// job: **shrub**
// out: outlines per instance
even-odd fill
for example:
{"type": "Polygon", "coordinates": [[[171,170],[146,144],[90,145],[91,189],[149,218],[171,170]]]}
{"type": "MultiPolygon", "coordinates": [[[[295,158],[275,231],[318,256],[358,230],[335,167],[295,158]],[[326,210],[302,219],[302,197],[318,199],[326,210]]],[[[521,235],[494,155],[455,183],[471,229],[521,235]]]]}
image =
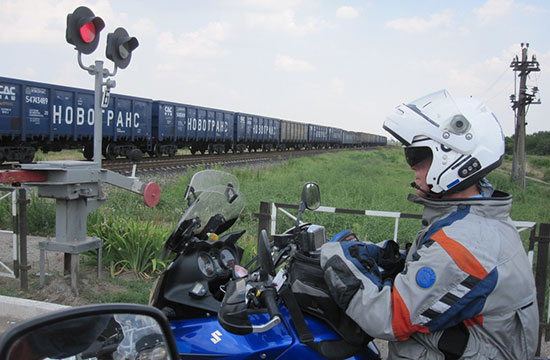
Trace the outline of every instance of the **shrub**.
{"type": "Polygon", "coordinates": [[[133,271],[138,278],[149,278],[154,272],[163,271],[166,265],[161,259],[161,253],[165,240],[170,232],[163,227],[146,222],[138,221],[116,217],[104,218],[102,222],[99,222],[91,226],[91,235],[101,238],[104,242],[103,248],[104,250],[103,263],[110,266],[112,276],[123,271],[128,270],[133,271]]]}

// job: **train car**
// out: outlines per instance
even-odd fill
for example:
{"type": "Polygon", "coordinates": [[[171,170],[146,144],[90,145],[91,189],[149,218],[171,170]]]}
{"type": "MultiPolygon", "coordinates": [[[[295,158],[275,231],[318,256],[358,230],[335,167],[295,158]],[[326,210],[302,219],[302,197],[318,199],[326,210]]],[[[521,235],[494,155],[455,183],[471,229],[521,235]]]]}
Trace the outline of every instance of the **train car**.
{"type": "Polygon", "coordinates": [[[369,146],[369,145],[372,141],[372,135],[370,134],[359,132],[358,132],[356,136],[357,136],[357,141],[359,146],[364,147],[369,146]]]}
{"type": "Polygon", "coordinates": [[[308,124],[302,123],[286,120],[281,120],[280,140],[279,145],[280,150],[300,150],[306,147],[308,143],[308,124]]]}
{"type": "Polygon", "coordinates": [[[234,151],[243,152],[246,148],[249,151],[258,151],[256,150],[270,151],[279,147],[280,143],[281,120],[273,118],[243,113],[235,113],[234,118],[234,151]]]}
{"type": "MultiPolygon", "coordinates": [[[[179,148],[189,148],[192,153],[212,153],[254,151],[284,150],[309,148],[373,146],[387,145],[387,137],[323,126],[198,106],[115,94],[111,94],[109,103],[102,111],[103,130],[102,153],[108,159],[125,156],[133,160],[139,160],[145,151],[152,156],[174,156],[179,148]]],[[[93,158],[94,110],[94,93],[89,90],[0,77],[0,163],[7,161],[31,162],[37,149],[45,152],[76,148],[83,149],[85,159],[93,158]]]]}
{"type": "Polygon", "coordinates": [[[339,148],[343,146],[343,140],[344,130],[338,128],[330,127],[329,126],[328,135],[328,143],[331,148],[339,148]]]}
{"type": "Polygon", "coordinates": [[[203,154],[208,151],[209,154],[220,154],[233,149],[234,119],[234,112],[185,104],[162,101],[154,101],[152,115],[153,154],[159,157],[163,155],[174,156],[178,148],[189,148],[192,154],[199,152],[203,154]]]}
{"type": "Polygon", "coordinates": [[[346,148],[353,147],[354,135],[352,131],[344,130],[342,136],[342,146],[346,148]]]}
{"type": "MultiPolygon", "coordinates": [[[[4,161],[19,161],[25,163],[31,162],[37,149],[43,150],[44,152],[75,148],[83,148],[85,157],[90,160],[93,156],[94,96],[92,91],[74,88],[0,77],[0,163],[4,161]]],[[[111,94],[109,105],[103,111],[103,154],[109,158],[124,155],[130,157],[141,157],[141,148],[146,148],[151,139],[151,108],[152,100],[115,94],[111,94]]]]}
{"type": "Polygon", "coordinates": [[[375,137],[375,146],[386,146],[387,144],[387,137],[378,135],[374,135],[375,137]]]}
{"type": "Polygon", "coordinates": [[[308,124],[308,148],[324,148],[328,146],[328,142],[329,128],[325,126],[320,125],[308,124]]]}

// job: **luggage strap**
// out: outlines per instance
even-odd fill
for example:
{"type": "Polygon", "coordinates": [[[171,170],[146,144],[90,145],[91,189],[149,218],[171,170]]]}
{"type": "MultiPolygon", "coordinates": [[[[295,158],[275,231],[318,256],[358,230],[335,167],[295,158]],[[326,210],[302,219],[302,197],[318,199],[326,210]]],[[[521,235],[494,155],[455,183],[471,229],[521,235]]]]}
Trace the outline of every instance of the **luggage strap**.
{"type": "Polygon", "coordinates": [[[289,311],[294,327],[298,335],[300,342],[305,344],[325,358],[330,359],[340,359],[350,357],[362,350],[363,346],[355,346],[347,342],[343,339],[335,340],[325,340],[318,342],[314,342],[314,337],[310,331],[305,321],[304,317],[295,297],[289,285],[286,284],[281,288],[280,295],[289,311]]]}

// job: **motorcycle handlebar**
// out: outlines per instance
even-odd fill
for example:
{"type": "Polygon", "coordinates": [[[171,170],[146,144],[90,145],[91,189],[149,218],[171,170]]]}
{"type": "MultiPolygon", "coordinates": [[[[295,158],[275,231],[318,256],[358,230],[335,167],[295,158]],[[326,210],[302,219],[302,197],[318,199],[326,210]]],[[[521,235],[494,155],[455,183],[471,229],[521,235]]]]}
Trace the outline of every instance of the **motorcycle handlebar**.
{"type": "Polygon", "coordinates": [[[265,288],[260,295],[260,299],[266,307],[270,316],[270,321],[264,324],[260,325],[253,325],[252,328],[254,333],[264,332],[269,330],[280,323],[282,317],[279,311],[276,300],[276,296],[277,292],[274,288],[265,288]]]}
{"type": "Polygon", "coordinates": [[[273,288],[267,288],[262,292],[260,296],[260,300],[264,303],[271,317],[272,318],[277,317],[275,316],[281,317],[278,306],[277,307],[276,297],[277,291],[273,288]]]}

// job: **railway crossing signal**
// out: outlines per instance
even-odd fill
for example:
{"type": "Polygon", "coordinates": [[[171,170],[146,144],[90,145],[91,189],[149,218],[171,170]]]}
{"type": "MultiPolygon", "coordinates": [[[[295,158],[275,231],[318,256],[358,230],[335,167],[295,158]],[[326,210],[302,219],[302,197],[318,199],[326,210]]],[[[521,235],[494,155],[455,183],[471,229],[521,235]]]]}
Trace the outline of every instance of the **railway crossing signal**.
{"type": "MultiPolygon", "coordinates": [[[[39,196],[56,199],[56,237],[40,244],[41,260],[47,250],[65,253],[64,269],[71,271],[71,287],[74,293],[78,295],[77,282],[77,275],[79,271],[79,255],[86,251],[98,249],[98,279],[101,273],[102,240],[95,237],[88,237],[86,233],[87,215],[107,200],[102,185],[108,183],[136,193],[143,194],[147,206],[154,206],[158,203],[160,189],[156,183],[144,184],[135,177],[129,177],[101,168],[102,132],[102,111],[108,104],[109,90],[115,86],[115,81],[108,78],[115,76],[118,67],[125,68],[130,61],[131,53],[138,45],[137,39],[129,37],[127,32],[121,28],[108,36],[107,57],[115,62],[115,68],[113,74],[103,67],[103,61],[97,59],[94,65],[85,66],[82,61],[82,54],[92,54],[99,44],[99,35],[105,24],[101,18],[96,16],[89,8],[81,6],[67,16],[66,41],[74,46],[78,53],[78,65],[95,78],[94,97],[94,163],[61,161],[53,162],[44,161],[37,164],[25,164],[17,174],[0,172],[0,182],[17,180],[37,186],[39,196]]],[[[40,262],[40,287],[44,285],[44,261],[40,262]]]]}
{"type": "Polygon", "coordinates": [[[114,62],[117,67],[123,69],[127,67],[131,59],[131,55],[132,51],[136,49],[139,45],[138,40],[134,37],[130,37],[127,31],[123,28],[119,27],[115,31],[114,33],[109,33],[107,37],[106,57],[114,62]]]}
{"type": "Polygon", "coordinates": [[[95,16],[93,12],[88,7],[80,6],[73,13],[67,15],[66,41],[71,44],[74,45],[77,50],[85,54],[90,54],[95,51],[99,43],[99,36],[101,31],[105,26],[104,21],[99,17],[95,16]]]}

